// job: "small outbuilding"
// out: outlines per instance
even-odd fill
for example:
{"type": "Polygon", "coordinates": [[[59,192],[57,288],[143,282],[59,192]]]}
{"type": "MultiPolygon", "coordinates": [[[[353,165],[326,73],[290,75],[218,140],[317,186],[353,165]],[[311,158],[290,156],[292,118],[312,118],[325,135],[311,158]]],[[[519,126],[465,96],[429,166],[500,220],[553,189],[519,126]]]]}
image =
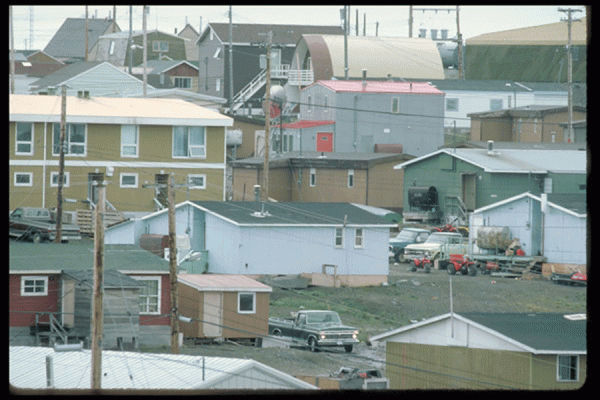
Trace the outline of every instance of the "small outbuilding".
{"type": "Polygon", "coordinates": [[[248,340],[256,344],[261,344],[263,336],[268,335],[269,300],[272,288],[245,275],[217,274],[179,274],[178,279],[179,309],[182,315],[190,319],[190,322],[180,322],[180,329],[186,339],[221,339],[248,340]]]}

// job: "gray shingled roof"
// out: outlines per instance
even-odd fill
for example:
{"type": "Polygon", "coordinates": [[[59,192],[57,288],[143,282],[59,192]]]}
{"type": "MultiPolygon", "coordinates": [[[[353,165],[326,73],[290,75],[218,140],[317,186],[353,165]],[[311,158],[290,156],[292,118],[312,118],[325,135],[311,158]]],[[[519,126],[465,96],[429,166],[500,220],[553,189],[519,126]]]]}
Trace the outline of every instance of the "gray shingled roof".
{"type": "MultiPolygon", "coordinates": [[[[232,23],[233,43],[267,43],[267,38],[266,33],[273,31],[273,44],[287,44],[295,46],[303,34],[312,34],[343,35],[343,29],[339,26],[296,25],[258,24],[244,24],[232,23]]],[[[222,42],[229,42],[229,23],[210,23],[210,25],[222,42]]],[[[207,30],[204,33],[199,40],[206,34],[207,30]]]]}
{"type": "MultiPolygon", "coordinates": [[[[67,18],[46,46],[44,51],[54,57],[63,58],[76,58],[83,59],[85,55],[85,18],[67,18]]],[[[89,18],[88,23],[89,34],[88,37],[88,48],[91,49],[97,41],[99,36],[105,33],[112,23],[113,20],[89,18]]]]}
{"type": "MultiPolygon", "coordinates": [[[[81,240],[61,244],[53,243],[45,243],[37,244],[10,240],[9,245],[9,268],[10,272],[45,271],[85,270],[94,268],[94,242],[85,238],[81,240]]],[[[165,273],[169,273],[169,262],[135,245],[104,245],[104,270],[132,271],[141,272],[143,271],[165,273]]]]}
{"type": "Polygon", "coordinates": [[[298,226],[314,225],[327,226],[341,226],[345,221],[347,225],[355,225],[389,227],[396,226],[387,220],[362,209],[350,203],[276,202],[228,202],[206,201],[193,201],[192,203],[198,206],[240,225],[265,225],[298,226]],[[269,214],[261,218],[254,213],[264,212],[269,214]]]}
{"type": "Polygon", "coordinates": [[[538,351],[587,351],[586,333],[587,320],[568,320],[563,313],[460,313],[460,315],[474,322],[482,325],[538,351]]]}

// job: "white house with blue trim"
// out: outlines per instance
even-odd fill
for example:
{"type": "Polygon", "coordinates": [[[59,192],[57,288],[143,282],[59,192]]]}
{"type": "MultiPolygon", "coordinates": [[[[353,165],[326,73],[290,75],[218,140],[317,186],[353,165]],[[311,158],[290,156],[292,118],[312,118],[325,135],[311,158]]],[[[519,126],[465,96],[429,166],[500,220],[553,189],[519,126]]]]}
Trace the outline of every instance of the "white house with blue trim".
{"type": "MultiPolygon", "coordinates": [[[[192,251],[206,252],[207,273],[254,275],[276,275],[317,274],[333,276],[335,284],[360,285],[374,285],[386,283],[389,270],[388,251],[389,229],[396,226],[381,217],[350,203],[309,203],[187,201],[176,206],[176,235],[188,235],[192,251]]],[[[168,234],[168,210],[162,210],[139,219],[135,219],[107,228],[105,238],[106,244],[123,243],[135,244],[143,234],[168,234]]]]}

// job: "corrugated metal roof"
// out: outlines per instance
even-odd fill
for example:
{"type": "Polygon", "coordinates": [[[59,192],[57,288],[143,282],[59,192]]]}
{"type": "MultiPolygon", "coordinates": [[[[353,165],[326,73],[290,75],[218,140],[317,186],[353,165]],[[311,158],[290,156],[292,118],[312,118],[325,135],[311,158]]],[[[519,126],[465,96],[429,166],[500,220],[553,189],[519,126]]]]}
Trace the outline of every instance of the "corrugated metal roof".
{"type": "MultiPolygon", "coordinates": [[[[67,96],[66,110],[68,123],[144,124],[161,125],[221,126],[233,126],[233,119],[208,108],[198,106],[194,104],[180,99],[158,98],[123,98],[93,97],[89,99],[67,96]]],[[[61,96],[25,95],[11,94],[9,98],[9,121],[42,122],[60,122],[61,108],[61,96]]]]}
{"type": "MultiPolygon", "coordinates": [[[[101,389],[172,389],[179,390],[202,389],[214,389],[218,385],[225,390],[232,389],[316,389],[316,387],[284,373],[252,360],[234,358],[108,351],[102,351],[101,389]],[[239,379],[229,379],[235,376],[239,379]]],[[[13,388],[30,389],[46,389],[46,356],[52,356],[55,389],[91,389],[91,350],[58,352],[46,347],[32,347],[10,346],[9,357],[9,381],[13,388]]]]}
{"type": "Polygon", "coordinates": [[[378,81],[368,81],[364,82],[355,80],[328,80],[326,81],[319,81],[315,83],[321,85],[331,90],[339,92],[382,93],[413,94],[426,94],[443,95],[445,93],[426,82],[400,82],[378,81]]]}
{"type": "Polygon", "coordinates": [[[247,276],[231,274],[178,274],[178,282],[183,283],[202,291],[239,291],[262,292],[271,292],[272,288],[247,276]]]}
{"type": "Polygon", "coordinates": [[[490,154],[487,149],[461,149],[442,149],[395,166],[394,169],[401,169],[425,159],[445,153],[481,168],[486,172],[497,173],[533,173],[544,174],[550,172],[587,174],[587,152],[577,150],[548,150],[526,149],[496,149],[490,154]]]}
{"type": "MultiPolygon", "coordinates": [[[[343,29],[339,26],[301,25],[260,24],[251,24],[233,23],[232,28],[233,40],[234,44],[245,43],[267,43],[267,37],[264,33],[273,32],[273,43],[280,44],[296,45],[303,34],[324,34],[343,35],[343,29]]],[[[229,43],[229,24],[210,22],[199,40],[207,34],[209,27],[213,30],[223,43],[229,43]]]]}
{"type": "MultiPolygon", "coordinates": [[[[444,69],[440,53],[434,41],[430,39],[415,38],[380,37],[358,36],[349,36],[347,41],[348,51],[352,56],[348,58],[348,77],[361,77],[363,68],[367,70],[367,75],[373,77],[385,77],[389,74],[393,77],[409,79],[444,79],[444,69]]],[[[344,60],[345,48],[343,35],[327,35],[321,35],[329,52],[333,70],[333,77],[345,77],[345,65],[344,60]]]]}

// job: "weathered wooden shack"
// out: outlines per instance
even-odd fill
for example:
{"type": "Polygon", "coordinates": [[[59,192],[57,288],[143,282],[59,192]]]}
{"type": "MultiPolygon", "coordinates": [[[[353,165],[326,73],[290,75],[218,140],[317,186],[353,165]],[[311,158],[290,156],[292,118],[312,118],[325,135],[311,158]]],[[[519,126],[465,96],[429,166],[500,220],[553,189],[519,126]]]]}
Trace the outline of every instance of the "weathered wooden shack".
{"type": "MultiPolygon", "coordinates": [[[[143,283],[115,270],[106,270],[103,275],[103,307],[104,311],[103,332],[103,348],[110,349],[137,348],[139,341],[140,290],[144,287],[143,283]]],[[[61,276],[62,284],[60,289],[62,293],[59,299],[64,321],[63,325],[69,332],[69,337],[77,337],[85,341],[91,341],[92,309],[94,295],[93,290],[94,281],[93,270],[67,270],[61,276]]]]}

